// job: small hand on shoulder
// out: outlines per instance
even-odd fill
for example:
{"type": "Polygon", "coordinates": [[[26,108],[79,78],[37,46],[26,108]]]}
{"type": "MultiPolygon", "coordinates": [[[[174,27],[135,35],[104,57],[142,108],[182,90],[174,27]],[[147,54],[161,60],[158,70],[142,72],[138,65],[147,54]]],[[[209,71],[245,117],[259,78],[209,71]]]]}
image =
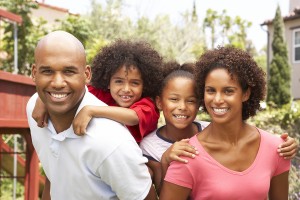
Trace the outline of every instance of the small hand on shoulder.
{"type": "Polygon", "coordinates": [[[281,137],[284,141],[283,143],[278,146],[277,152],[278,152],[280,156],[284,157],[284,159],[291,159],[295,157],[297,152],[298,146],[298,145],[295,139],[290,137],[289,137],[287,133],[283,133],[281,136],[281,137]]]}
{"type": "Polygon", "coordinates": [[[166,150],[162,156],[162,160],[163,160],[169,164],[173,161],[176,161],[185,163],[189,162],[187,160],[181,157],[182,156],[193,158],[198,154],[199,154],[198,150],[193,146],[190,143],[189,145],[189,140],[191,139],[183,139],[179,141],[178,141],[173,144],[166,150]]]}

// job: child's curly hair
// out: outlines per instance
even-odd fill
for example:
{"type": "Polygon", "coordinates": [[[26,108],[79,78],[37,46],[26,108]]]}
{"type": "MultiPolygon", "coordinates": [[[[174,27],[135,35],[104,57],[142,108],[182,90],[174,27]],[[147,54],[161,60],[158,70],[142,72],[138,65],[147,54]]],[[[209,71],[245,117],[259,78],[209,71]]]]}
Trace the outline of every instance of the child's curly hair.
{"type": "Polygon", "coordinates": [[[222,68],[227,70],[232,77],[236,77],[240,84],[244,93],[249,87],[251,93],[249,99],[243,103],[242,114],[242,119],[245,120],[252,116],[256,115],[256,111],[260,109],[260,101],[264,100],[266,92],[266,87],[265,74],[262,70],[248,53],[240,49],[235,48],[230,46],[228,47],[219,47],[213,50],[210,50],[203,54],[196,63],[196,67],[195,72],[200,97],[201,105],[206,113],[207,111],[204,104],[204,99],[205,83],[207,75],[213,70],[218,68],[222,68]]]}
{"type": "Polygon", "coordinates": [[[142,97],[150,97],[154,98],[156,95],[161,81],[163,77],[161,71],[162,67],[163,59],[158,52],[151,47],[147,42],[143,41],[139,41],[121,40],[120,39],[109,45],[103,48],[95,57],[92,64],[92,74],[91,85],[97,88],[108,92],[108,87],[112,76],[120,67],[124,66],[129,67],[132,65],[138,68],[141,74],[143,82],[143,90],[142,97]]]}
{"type": "Polygon", "coordinates": [[[163,67],[162,72],[164,78],[161,83],[160,86],[158,94],[159,95],[161,96],[162,93],[169,81],[175,78],[180,77],[189,78],[187,79],[195,80],[194,75],[195,66],[194,63],[183,63],[181,66],[178,62],[174,61],[171,61],[164,63],[163,67]]]}

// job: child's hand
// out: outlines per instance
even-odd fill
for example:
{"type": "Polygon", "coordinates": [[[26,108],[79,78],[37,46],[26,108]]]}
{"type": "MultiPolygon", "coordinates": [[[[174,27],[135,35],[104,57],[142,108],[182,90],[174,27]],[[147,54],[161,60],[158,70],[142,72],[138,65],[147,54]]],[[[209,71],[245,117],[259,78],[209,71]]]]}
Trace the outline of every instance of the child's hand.
{"type": "Polygon", "coordinates": [[[296,156],[298,145],[295,139],[290,137],[289,137],[287,133],[283,133],[281,136],[281,138],[286,142],[284,142],[280,145],[279,146],[277,151],[279,152],[280,156],[283,156],[285,160],[286,159],[291,159],[296,156]]]}
{"type": "Polygon", "coordinates": [[[184,156],[192,158],[194,158],[197,153],[198,155],[198,152],[196,148],[188,143],[189,141],[189,139],[183,139],[183,140],[176,142],[167,149],[164,153],[162,157],[162,159],[169,164],[170,164],[171,161],[177,161],[185,163],[189,162],[187,160],[180,157],[180,156],[184,156]]]}
{"type": "Polygon", "coordinates": [[[91,112],[93,108],[92,107],[94,106],[84,106],[75,117],[73,121],[73,125],[74,133],[77,135],[84,135],[86,133],[86,129],[90,121],[93,116],[92,116],[91,112]]]}
{"type": "Polygon", "coordinates": [[[47,110],[44,104],[40,98],[37,98],[35,106],[33,110],[32,117],[37,123],[37,126],[42,128],[47,126],[48,119],[48,115],[47,110]]]}

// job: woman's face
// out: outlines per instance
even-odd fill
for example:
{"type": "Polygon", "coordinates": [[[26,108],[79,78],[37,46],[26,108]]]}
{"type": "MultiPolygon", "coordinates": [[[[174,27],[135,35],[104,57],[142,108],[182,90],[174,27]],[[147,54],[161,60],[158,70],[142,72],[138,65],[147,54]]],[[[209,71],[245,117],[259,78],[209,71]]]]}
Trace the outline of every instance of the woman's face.
{"type": "Polygon", "coordinates": [[[189,78],[183,77],[175,77],[169,81],[163,89],[161,96],[156,98],[156,104],[159,109],[163,111],[163,113],[167,125],[177,127],[175,128],[181,129],[185,128],[193,122],[198,112],[199,106],[198,100],[195,93],[195,81],[189,78]]]}
{"type": "Polygon", "coordinates": [[[238,120],[242,120],[242,103],[248,100],[250,94],[249,90],[243,92],[241,87],[236,77],[235,76],[231,77],[227,70],[222,68],[218,68],[211,71],[207,76],[205,81],[205,85],[204,100],[205,106],[212,119],[212,121],[220,123],[225,123],[234,121],[238,120]]]}

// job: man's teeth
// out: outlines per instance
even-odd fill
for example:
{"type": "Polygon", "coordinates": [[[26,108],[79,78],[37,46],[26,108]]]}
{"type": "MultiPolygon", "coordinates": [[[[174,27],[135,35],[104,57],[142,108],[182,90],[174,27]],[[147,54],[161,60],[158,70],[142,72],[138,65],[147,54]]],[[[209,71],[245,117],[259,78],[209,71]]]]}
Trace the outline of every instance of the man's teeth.
{"type": "Polygon", "coordinates": [[[214,112],[219,113],[224,113],[228,111],[228,108],[213,108],[214,112]]]}
{"type": "Polygon", "coordinates": [[[188,117],[185,115],[175,115],[176,118],[182,119],[186,119],[188,117]]]}
{"type": "Polygon", "coordinates": [[[51,93],[51,96],[55,98],[59,99],[63,98],[67,96],[67,94],[57,94],[51,93]]]}

